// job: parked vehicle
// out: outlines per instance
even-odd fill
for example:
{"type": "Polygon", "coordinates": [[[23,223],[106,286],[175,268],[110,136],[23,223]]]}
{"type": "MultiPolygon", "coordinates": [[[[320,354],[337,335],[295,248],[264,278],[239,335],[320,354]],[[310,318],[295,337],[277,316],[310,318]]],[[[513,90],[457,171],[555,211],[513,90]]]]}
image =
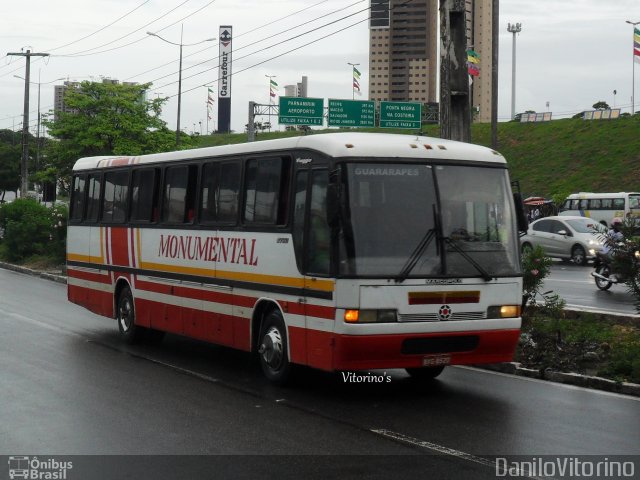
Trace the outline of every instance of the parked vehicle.
{"type": "Polygon", "coordinates": [[[547,255],[553,258],[560,258],[567,261],[571,261],[579,265],[585,265],[589,259],[594,259],[603,246],[602,234],[606,233],[606,228],[594,220],[578,216],[552,216],[537,220],[531,223],[526,235],[522,236],[520,240],[522,251],[533,248],[539,245],[543,247],[547,255]]]}

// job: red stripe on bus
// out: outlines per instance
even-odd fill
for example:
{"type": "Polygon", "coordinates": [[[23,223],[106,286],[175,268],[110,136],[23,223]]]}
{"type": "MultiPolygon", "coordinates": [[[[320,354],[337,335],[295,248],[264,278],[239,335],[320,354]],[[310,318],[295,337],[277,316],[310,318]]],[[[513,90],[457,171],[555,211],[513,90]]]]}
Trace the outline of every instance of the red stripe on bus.
{"type": "Polygon", "coordinates": [[[109,228],[110,232],[111,257],[111,264],[121,266],[129,266],[129,252],[128,229],[124,227],[113,227],[109,228]]]}
{"type": "MultiPolygon", "coordinates": [[[[159,283],[147,281],[143,281],[138,278],[136,281],[136,288],[141,290],[164,294],[173,295],[182,298],[186,298],[223,304],[251,308],[255,306],[259,297],[250,296],[208,291],[203,289],[181,286],[166,285],[159,283]]],[[[331,320],[335,320],[335,307],[308,304],[306,305],[296,302],[280,300],[274,300],[280,305],[284,312],[299,315],[304,315],[331,320]]]]}
{"type": "Polygon", "coordinates": [[[84,271],[71,269],[67,268],[67,277],[73,278],[105,284],[111,284],[110,276],[106,274],[102,274],[84,271]]]}

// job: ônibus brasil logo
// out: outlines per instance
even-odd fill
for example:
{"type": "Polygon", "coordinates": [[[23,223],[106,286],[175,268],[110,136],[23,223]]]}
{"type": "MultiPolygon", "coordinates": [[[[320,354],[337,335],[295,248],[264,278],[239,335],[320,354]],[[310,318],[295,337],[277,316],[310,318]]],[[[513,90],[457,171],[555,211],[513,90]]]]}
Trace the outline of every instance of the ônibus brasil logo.
{"type": "Polygon", "coordinates": [[[72,462],[68,461],[60,461],[50,458],[44,459],[40,459],[36,456],[32,457],[26,456],[9,456],[8,464],[9,466],[9,476],[12,480],[17,478],[39,480],[63,480],[67,479],[67,471],[73,468],[72,462]]]}

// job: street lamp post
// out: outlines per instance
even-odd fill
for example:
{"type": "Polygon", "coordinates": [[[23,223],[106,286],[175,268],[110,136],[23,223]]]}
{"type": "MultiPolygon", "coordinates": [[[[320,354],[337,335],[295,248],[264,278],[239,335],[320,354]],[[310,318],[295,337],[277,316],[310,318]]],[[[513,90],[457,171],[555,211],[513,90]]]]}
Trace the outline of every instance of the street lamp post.
{"type": "Polygon", "coordinates": [[[214,37],[190,44],[183,44],[183,25],[181,25],[181,30],[180,43],[172,42],[153,32],[146,32],[148,35],[156,37],[165,42],[170,44],[179,46],[179,68],[178,91],[177,121],[176,130],[176,146],[180,146],[180,137],[181,99],[182,75],[182,62],[183,56],[182,51],[184,46],[192,46],[209,41],[215,40],[214,37]]]}
{"type": "Polygon", "coordinates": [[[636,22],[633,22],[629,20],[626,20],[626,23],[631,24],[633,28],[634,37],[634,48],[632,52],[632,95],[631,99],[632,103],[631,111],[631,115],[635,115],[635,98],[634,94],[635,84],[635,62],[636,58],[635,49],[636,26],[640,24],[640,21],[636,22]]]}
{"type": "Polygon", "coordinates": [[[516,96],[515,92],[516,78],[516,34],[521,32],[521,23],[512,24],[508,23],[507,31],[513,34],[512,59],[512,89],[511,112],[511,119],[515,119],[515,100],[516,96]]]}

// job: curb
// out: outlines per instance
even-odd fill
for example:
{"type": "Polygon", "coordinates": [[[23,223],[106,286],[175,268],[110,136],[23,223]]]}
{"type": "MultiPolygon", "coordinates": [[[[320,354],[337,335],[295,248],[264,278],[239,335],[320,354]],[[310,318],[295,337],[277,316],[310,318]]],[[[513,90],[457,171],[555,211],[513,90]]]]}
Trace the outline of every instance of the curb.
{"type": "Polygon", "coordinates": [[[0,262],[0,268],[2,268],[20,273],[26,274],[57,282],[57,283],[66,284],[67,282],[67,277],[62,275],[55,274],[33,270],[28,268],[11,264],[4,262],[0,262]]]}
{"type": "Polygon", "coordinates": [[[554,371],[550,369],[540,370],[525,368],[518,362],[507,362],[505,363],[482,365],[475,365],[475,367],[492,371],[531,378],[532,378],[593,389],[640,397],[640,384],[624,382],[618,382],[600,377],[589,376],[575,373],[567,373],[554,371]]]}
{"type": "MultiPolygon", "coordinates": [[[[508,374],[572,385],[633,396],[640,397],[640,384],[624,382],[618,382],[600,377],[595,377],[574,373],[568,373],[558,372],[548,369],[541,371],[522,367],[519,362],[505,362],[507,363],[473,365],[477,368],[508,374]]],[[[0,261],[0,267],[20,273],[36,276],[63,284],[67,284],[67,277],[62,275],[41,272],[24,267],[14,265],[0,261]]],[[[605,315],[596,312],[572,309],[567,311],[573,314],[570,318],[579,318],[581,313],[585,313],[602,316],[605,321],[620,320],[624,323],[637,325],[640,320],[640,315],[632,316],[612,314],[605,315]]]]}

